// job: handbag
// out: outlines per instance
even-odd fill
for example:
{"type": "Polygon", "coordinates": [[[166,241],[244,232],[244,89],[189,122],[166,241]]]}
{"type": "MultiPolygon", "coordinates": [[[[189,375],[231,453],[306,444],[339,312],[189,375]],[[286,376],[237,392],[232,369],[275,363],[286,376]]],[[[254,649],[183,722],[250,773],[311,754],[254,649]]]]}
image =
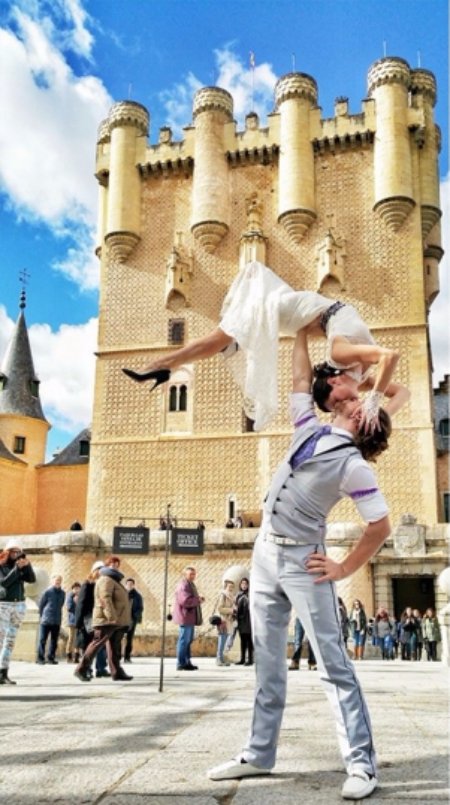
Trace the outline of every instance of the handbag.
{"type": "Polygon", "coordinates": [[[218,605],[219,599],[219,597],[218,597],[213,609],[212,615],[208,618],[209,622],[212,626],[216,626],[218,627],[220,626],[222,621],[222,617],[218,614],[216,610],[218,605]]]}

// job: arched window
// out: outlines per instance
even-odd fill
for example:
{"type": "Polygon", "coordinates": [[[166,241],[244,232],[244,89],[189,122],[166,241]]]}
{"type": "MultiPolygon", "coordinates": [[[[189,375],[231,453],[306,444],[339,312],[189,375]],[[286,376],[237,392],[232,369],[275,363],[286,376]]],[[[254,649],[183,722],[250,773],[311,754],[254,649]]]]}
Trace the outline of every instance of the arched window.
{"type": "Polygon", "coordinates": [[[174,384],[170,387],[169,394],[169,412],[182,412],[187,411],[187,386],[184,384],[179,386],[174,384]]]}
{"type": "Polygon", "coordinates": [[[169,398],[169,411],[176,411],[177,409],[177,386],[174,385],[170,387],[169,398]]]}

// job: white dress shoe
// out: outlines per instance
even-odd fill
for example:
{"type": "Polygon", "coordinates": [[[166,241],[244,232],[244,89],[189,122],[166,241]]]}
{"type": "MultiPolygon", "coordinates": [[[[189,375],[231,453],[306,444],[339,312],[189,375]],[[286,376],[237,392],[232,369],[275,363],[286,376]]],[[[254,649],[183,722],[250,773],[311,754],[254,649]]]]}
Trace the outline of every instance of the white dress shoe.
{"type": "Polygon", "coordinates": [[[370,796],[377,786],[378,782],[375,776],[370,776],[362,770],[358,770],[351,775],[349,775],[342,788],[342,797],[346,799],[357,800],[370,796]]]}
{"type": "Polygon", "coordinates": [[[257,767],[247,762],[239,756],[229,761],[208,770],[207,775],[211,780],[239,779],[247,777],[270,774],[270,770],[257,767]]]}

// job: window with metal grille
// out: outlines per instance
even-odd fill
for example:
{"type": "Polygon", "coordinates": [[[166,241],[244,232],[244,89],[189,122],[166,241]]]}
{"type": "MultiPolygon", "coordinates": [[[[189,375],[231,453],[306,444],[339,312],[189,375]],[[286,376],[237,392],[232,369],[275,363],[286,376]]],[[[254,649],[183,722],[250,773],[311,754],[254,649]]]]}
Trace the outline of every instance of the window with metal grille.
{"type": "Polygon", "coordinates": [[[39,396],[39,383],[41,382],[35,379],[31,379],[33,380],[30,380],[30,389],[32,396],[38,398],[39,396]]]}
{"type": "Polygon", "coordinates": [[[85,457],[89,456],[90,448],[90,442],[87,440],[80,440],[79,445],[79,455],[85,457]]]}
{"type": "Polygon", "coordinates": [[[17,454],[24,454],[25,452],[26,441],[26,437],[19,436],[15,436],[14,441],[13,452],[17,454]]]}
{"type": "Polygon", "coordinates": [[[168,323],[168,340],[169,344],[174,344],[176,345],[184,343],[185,335],[185,321],[182,319],[170,319],[168,323]]]}

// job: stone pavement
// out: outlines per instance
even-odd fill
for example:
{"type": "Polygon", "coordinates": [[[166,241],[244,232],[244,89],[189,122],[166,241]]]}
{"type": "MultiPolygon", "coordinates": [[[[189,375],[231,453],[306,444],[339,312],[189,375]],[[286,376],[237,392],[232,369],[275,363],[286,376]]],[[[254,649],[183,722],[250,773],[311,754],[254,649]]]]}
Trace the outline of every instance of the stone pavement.
{"type": "MultiPolygon", "coordinates": [[[[1,711],[0,801],[6,805],[37,805],[41,803],[101,803],[105,805],[266,805],[330,805],[341,802],[340,789],[345,778],[329,708],[316,671],[289,672],[288,701],[279,744],[277,770],[269,777],[239,781],[213,782],[206,779],[206,769],[233,756],[241,749],[249,727],[254,683],[254,668],[217,667],[212,658],[200,658],[198,672],[176,672],[173,658],[165,661],[164,692],[158,692],[160,661],[155,658],[135,659],[126,669],[135,676],[133,682],[121,683],[105,679],[82,683],[74,678],[72,665],[44,666],[13,661],[10,674],[18,686],[0,686],[1,711]]],[[[404,802],[430,803],[448,802],[448,671],[439,663],[409,663],[366,660],[355,665],[371,711],[380,766],[380,787],[370,799],[371,805],[404,802]]]]}

